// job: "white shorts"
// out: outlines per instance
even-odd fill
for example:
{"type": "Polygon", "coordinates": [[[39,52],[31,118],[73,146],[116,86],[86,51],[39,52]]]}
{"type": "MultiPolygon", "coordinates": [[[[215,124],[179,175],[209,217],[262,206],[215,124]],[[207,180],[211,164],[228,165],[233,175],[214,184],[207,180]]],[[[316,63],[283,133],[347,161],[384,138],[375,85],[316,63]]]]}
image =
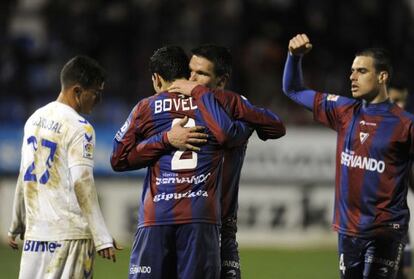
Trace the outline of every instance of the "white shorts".
{"type": "Polygon", "coordinates": [[[58,279],[73,278],[77,279],[86,278],[84,279],[92,278],[94,260],[95,258],[95,248],[92,239],[83,239],[81,240],[49,241],[41,241],[25,240],[24,243],[20,266],[19,279],[58,279]]]}

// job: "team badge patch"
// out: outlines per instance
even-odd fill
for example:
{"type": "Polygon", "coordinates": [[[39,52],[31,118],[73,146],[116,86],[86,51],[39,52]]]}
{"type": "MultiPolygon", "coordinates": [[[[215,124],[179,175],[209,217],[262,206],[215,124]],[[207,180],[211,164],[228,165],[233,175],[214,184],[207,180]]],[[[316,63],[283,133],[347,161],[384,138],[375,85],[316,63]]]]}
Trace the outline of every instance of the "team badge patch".
{"type": "Polygon", "coordinates": [[[84,141],[83,148],[83,156],[84,158],[93,159],[94,147],[93,143],[86,141],[84,141]]]}
{"type": "Polygon", "coordinates": [[[328,94],[327,96],[327,100],[329,101],[333,101],[336,102],[338,100],[339,96],[339,95],[328,94]]]}

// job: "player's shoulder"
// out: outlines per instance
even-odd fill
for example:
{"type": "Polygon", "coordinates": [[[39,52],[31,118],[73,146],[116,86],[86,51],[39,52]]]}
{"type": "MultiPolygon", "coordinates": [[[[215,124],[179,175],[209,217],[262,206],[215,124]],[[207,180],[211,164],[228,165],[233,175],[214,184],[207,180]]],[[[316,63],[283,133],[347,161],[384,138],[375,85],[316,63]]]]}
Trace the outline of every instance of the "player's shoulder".
{"type": "Polygon", "coordinates": [[[38,108],[33,112],[29,118],[29,119],[34,118],[40,115],[47,114],[49,114],[51,110],[51,106],[52,107],[54,102],[50,102],[50,103],[44,105],[38,108]]]}
{"type": "Polygon", "coordinates": [[[219,93],[215,92],[215,96],[223,96],[228,99],[232,101],[236,100],[239,101],[239,100],[242,101],[249,102],[248,98],[241,94],[233,91],[227,90],[223,90],[223,91],[219,93]]]}
{"type": "Polygon", "coordinates": [[[78,131],[80,131],[86,134],[93,135],[95,132],[93,127],[91,123],[87,120],[81,116],[79,116],[74,123],[74,128],[78,131]]]}
{"type": "Polygon", "coordinates": [[[327,101],[334,102],[339,102],[354,103],[358,103],[361,101],[359,100],[342,95],[329,93],[321,93],[317,92],[317,94],[321,94],[325,97],[327,101]]]}
{"type": "Polygon", "coordinates": [[[55,102],[51,102],[38,108],[32,113],[26,121],[25,126],[26,127],[27,127],[35,122],[37,122],[41,120],[42,118],[45,119],[46,119],[51,116],[51,115],[53,111],[52,107],[55,102]]]}
{"type": "Polygon", "coordinates": [[[158,93],[160,94],[155,94],[141,99],[137,102],[133,108],[133,112],[134,111],[142,110],[149,107],[151,103],[152,103],[156,100],[163,97],[160,97],[166,95],[162,93],[158,93]]]}
{"type": "Polygon", "coordinates": [[[341,106],[353,106],[361,104],[360,100],[341,95],[329,93],[324,93],[316,91],[316,97],[322,99],[328,103],[332,105],[341,106]]]}
{"type": "Polygon", "coordinates": [[[412,124],[414,123],[414,114],[403,109],[397,105],[395,104],[393,104],[390,111],[394,115],[399,118],[401,122],[412,124]]]}
{"type": "Polygon", "coordinates": [[[175,95],[177,94],[166,91],[163,91],[163,92],[156,93],[149,96],[143,98],[138,101],[137,105],[149,103],[155,100],[166,98],[170,98],[175,95]]]}
{"type": "Polygon", "coordinates": [[[94,135],[95,133],[93,126],[86,118],[82,116],[73,109],[63,104],[58,103],[60,115],[58,116],[64,127],[70,139],[71,137],[76,135],[83,134],[94,135]]]}

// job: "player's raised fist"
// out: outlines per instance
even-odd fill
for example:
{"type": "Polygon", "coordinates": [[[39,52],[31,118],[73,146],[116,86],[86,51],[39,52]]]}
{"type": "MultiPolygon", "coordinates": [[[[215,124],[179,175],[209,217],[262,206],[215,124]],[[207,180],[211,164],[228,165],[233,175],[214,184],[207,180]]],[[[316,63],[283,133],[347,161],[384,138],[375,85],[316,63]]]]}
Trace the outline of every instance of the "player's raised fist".
{"type": "Polygon", "coordinates": [[[288,48],[290,53],[294,55],[303,55],[309,52],[312,48],[312,44],[311,44],[309,39],[306,34],[298,34],[289,41],[289,45],[288,48]]]}

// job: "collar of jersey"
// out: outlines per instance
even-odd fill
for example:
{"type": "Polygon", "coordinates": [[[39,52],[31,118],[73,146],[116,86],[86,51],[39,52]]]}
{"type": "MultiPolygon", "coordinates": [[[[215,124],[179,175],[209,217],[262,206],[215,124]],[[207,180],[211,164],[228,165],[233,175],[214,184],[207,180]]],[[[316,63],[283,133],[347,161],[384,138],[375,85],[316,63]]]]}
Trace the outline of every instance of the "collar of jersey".
{"type": "Polygon", "coordinates": [[[62,107],[63,109],[67,109],[66,110],[76,114],[79,115],[72,107],[68,105],[58,101],[53,101],[52,103],[58,104],[57,105],[62,107]]]}
{"type": "Polygon", "coordinates": [[[389,110],[389,109],[392,104],[389,99],[387,99],[383,102],[372,104],[371,104],[364,100],[362,102],[362,110],[365,112],[372,112],[385,111],[389,110]]]}

